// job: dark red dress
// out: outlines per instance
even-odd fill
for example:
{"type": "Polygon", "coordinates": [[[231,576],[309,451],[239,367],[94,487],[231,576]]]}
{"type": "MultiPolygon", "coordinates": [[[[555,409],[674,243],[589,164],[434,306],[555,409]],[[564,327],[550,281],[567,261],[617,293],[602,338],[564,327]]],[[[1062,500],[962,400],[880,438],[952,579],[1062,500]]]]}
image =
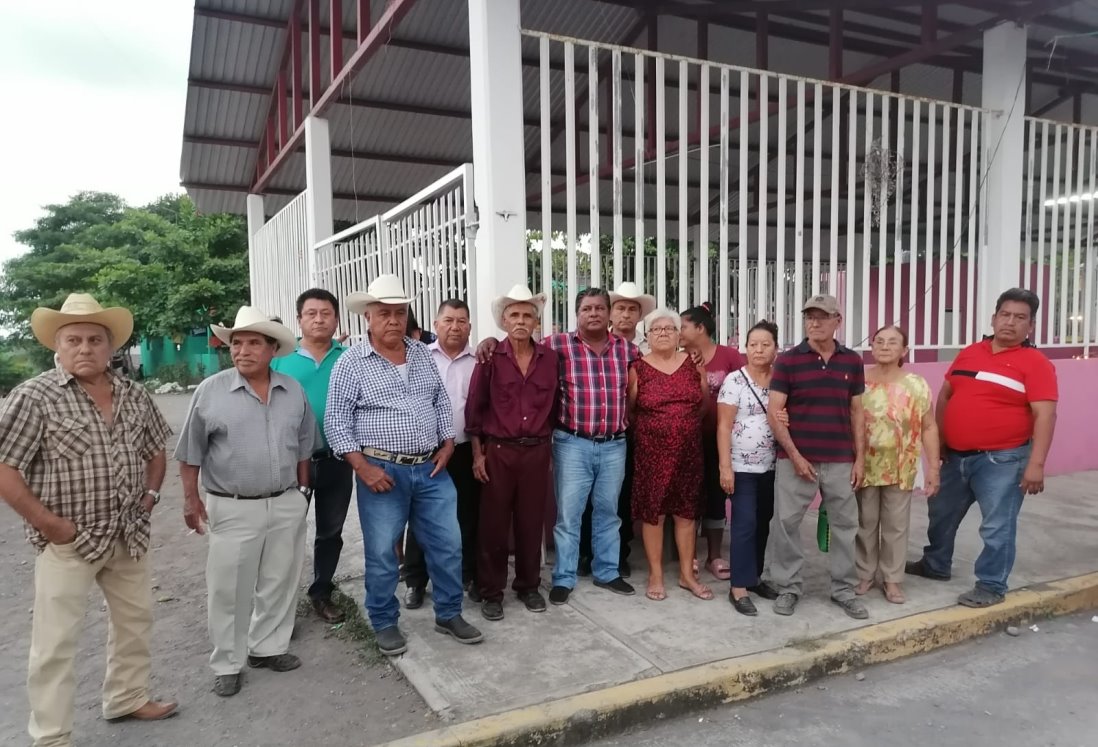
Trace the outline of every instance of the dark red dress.
{"type": "Polygon", "coordinates": [[[687,357],[672,375],[665,374],[643,360],[636,362],[637,398],[635,414],[635,466],[632,490],[633,517],[655,525],[660,517],[669,514],[682,518],[697,519],[701,515],[699,498],[702,482],[701,424],[701,406],[703,399],[698,369],[687,357]]]}

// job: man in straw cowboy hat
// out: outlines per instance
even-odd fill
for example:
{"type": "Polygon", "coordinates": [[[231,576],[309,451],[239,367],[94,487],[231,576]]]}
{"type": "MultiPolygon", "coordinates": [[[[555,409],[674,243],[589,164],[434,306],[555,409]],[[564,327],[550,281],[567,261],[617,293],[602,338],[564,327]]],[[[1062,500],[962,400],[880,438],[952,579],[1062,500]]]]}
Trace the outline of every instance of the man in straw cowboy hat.
{"type": "Polygon", "coordinates": [[[399,573],[395,545],[409,522],[425,554],[427,568],[433,587],[435,630],[468,644],[481,642],[482,634],[462,618],[461,538],[457,518],[455,486],[445,468],[454,451],[454,418],[449,396],[427,346],[405,336],[410,300],[396,275],[380,275],[362,292],[349,294],[345,304],[351,313],[364,313],[368,328],[368,339],[354,346],[339,359],[333,371],[326,408],[324,429],[333,450],[349,463],[356,474],[358,510],[364,540],[366,607],[381,653],[392,656],[405,652],[407,643],[397,624],[400,606],[395,594],[399,573]]]}
{"type": "Polygon", "coordinates": [[[465,426],[472,439],[474,475],[482,482],[479,535],[478,582],[483,601],[482,614],[488,620],[503,619],[502,603],[507,575],[509,540],[513,526],[515,550],[515,575],[513,589],[529,611],[541,613],[547,607],[540,592],[541,544],[550,472],[552,430],[556,423],[559,395],[559,355],[531,339],[547,299],[543,293],[535,295],[523,285],[516,285],[505,295],[492,301],[493,319],[507,333],[488,362],[475,366],[465,410],[465,426]]]}
{"type": "Polygon", "coordinates": [[[215,676],[214,692],[224,698],[238,693],[242,685],[242,665],[285,673],[300,666],[300,659],[288,652],[296,611],[296,596],[305,554],[306,517],[311,497],[311,458],[320,442],[316,419],[300,384],[290,376],[271,370],[271,359],[293,353],[297,343],[292,332],[259,310],[245,305],[237,313],[233,327],[211,325],[212,332],[229,347],[234,366],[203,381],[196,390],[176,448],[184,492],[184,518],[188,527],[203,535],[209,529],[207,569],[208,623],[213,651],[209,661],[215,676]],[[199,492],[199,477],[206,495],[204,503],[199,492]]]}
{"type": "Polygon", "coordinates": [[[149,556],[150,520],[166,470],[165,445],[171,430],[144,388],[111,372],[111,355],[129,341],[133,327],[132,314],[124,308],[103,308],[88,294],[70,294],[59,311],[38,307],[31,316],[31,328],[39,342],[55,353],[56,367],[16,387],[0,408],[0,494],[25,521],[27,537],[38,551],[35,567],[35,595],[28,679],[31,714],[28,729],[35,745],[71,745],[75,684],[74,657],[90,587],[97,583],[107,602],[110,630],[101,705],[105,719],[158,720],[176,713],[176,703],[149,700],[152,611],[149,556]]]}

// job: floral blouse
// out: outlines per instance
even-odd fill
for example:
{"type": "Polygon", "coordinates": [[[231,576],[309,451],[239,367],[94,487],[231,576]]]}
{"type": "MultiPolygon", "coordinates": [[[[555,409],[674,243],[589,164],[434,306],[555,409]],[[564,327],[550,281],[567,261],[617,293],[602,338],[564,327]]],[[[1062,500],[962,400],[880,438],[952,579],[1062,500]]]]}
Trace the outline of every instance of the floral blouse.
{"type": "Polygon", "coordinates": [[[734,472],[765,473],[774,469],[776,456],[774,437],[768,422],[765,407],[769,400],[769,389],[756,386],[747,374],[746,368],[727,374],[719,391],[718,403],[738,407],[732,431],[731,459],[734,472]]]}
{"type": "Polygon", "coordinates": [[[910,372],[898,381],[890,383],[867,382],[863,399],[867,438],[867,451],[863,487],[897,485],[902,490],[913,490],[921,452],[922,422],[931,405],[929,386],[923,377],[910,372]]]}

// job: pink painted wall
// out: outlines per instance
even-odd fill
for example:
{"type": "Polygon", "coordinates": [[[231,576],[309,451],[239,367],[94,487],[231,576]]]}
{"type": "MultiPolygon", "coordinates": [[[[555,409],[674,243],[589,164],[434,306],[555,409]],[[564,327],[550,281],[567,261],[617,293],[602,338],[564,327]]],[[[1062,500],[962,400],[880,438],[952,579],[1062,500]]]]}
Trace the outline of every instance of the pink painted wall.
{"type": "MultiPolygon", "coordinates": [[[[1060,397],[1054,441],[1046,465],[1046,472],[1048,476],[1088,470],[1098,470],[1098,450],[1094,443],[1098,396],[1098,358],[1086,359],[1052,360],[1057,372],[1060,397]]],[[[950,363],[909,363],[904,367],[927,378],[936,398],[950,363]]]]}

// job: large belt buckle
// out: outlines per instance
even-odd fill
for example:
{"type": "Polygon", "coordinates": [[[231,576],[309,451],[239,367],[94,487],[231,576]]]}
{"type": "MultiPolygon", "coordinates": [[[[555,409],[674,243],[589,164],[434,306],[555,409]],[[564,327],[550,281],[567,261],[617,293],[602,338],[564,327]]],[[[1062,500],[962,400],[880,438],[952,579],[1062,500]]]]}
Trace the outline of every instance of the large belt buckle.
{"type": "Polygon", "coordinates": [[[401,454],[395,454],[395,463],[400,466],[416,466],[419,462],[417,457],[401,454]]]}

